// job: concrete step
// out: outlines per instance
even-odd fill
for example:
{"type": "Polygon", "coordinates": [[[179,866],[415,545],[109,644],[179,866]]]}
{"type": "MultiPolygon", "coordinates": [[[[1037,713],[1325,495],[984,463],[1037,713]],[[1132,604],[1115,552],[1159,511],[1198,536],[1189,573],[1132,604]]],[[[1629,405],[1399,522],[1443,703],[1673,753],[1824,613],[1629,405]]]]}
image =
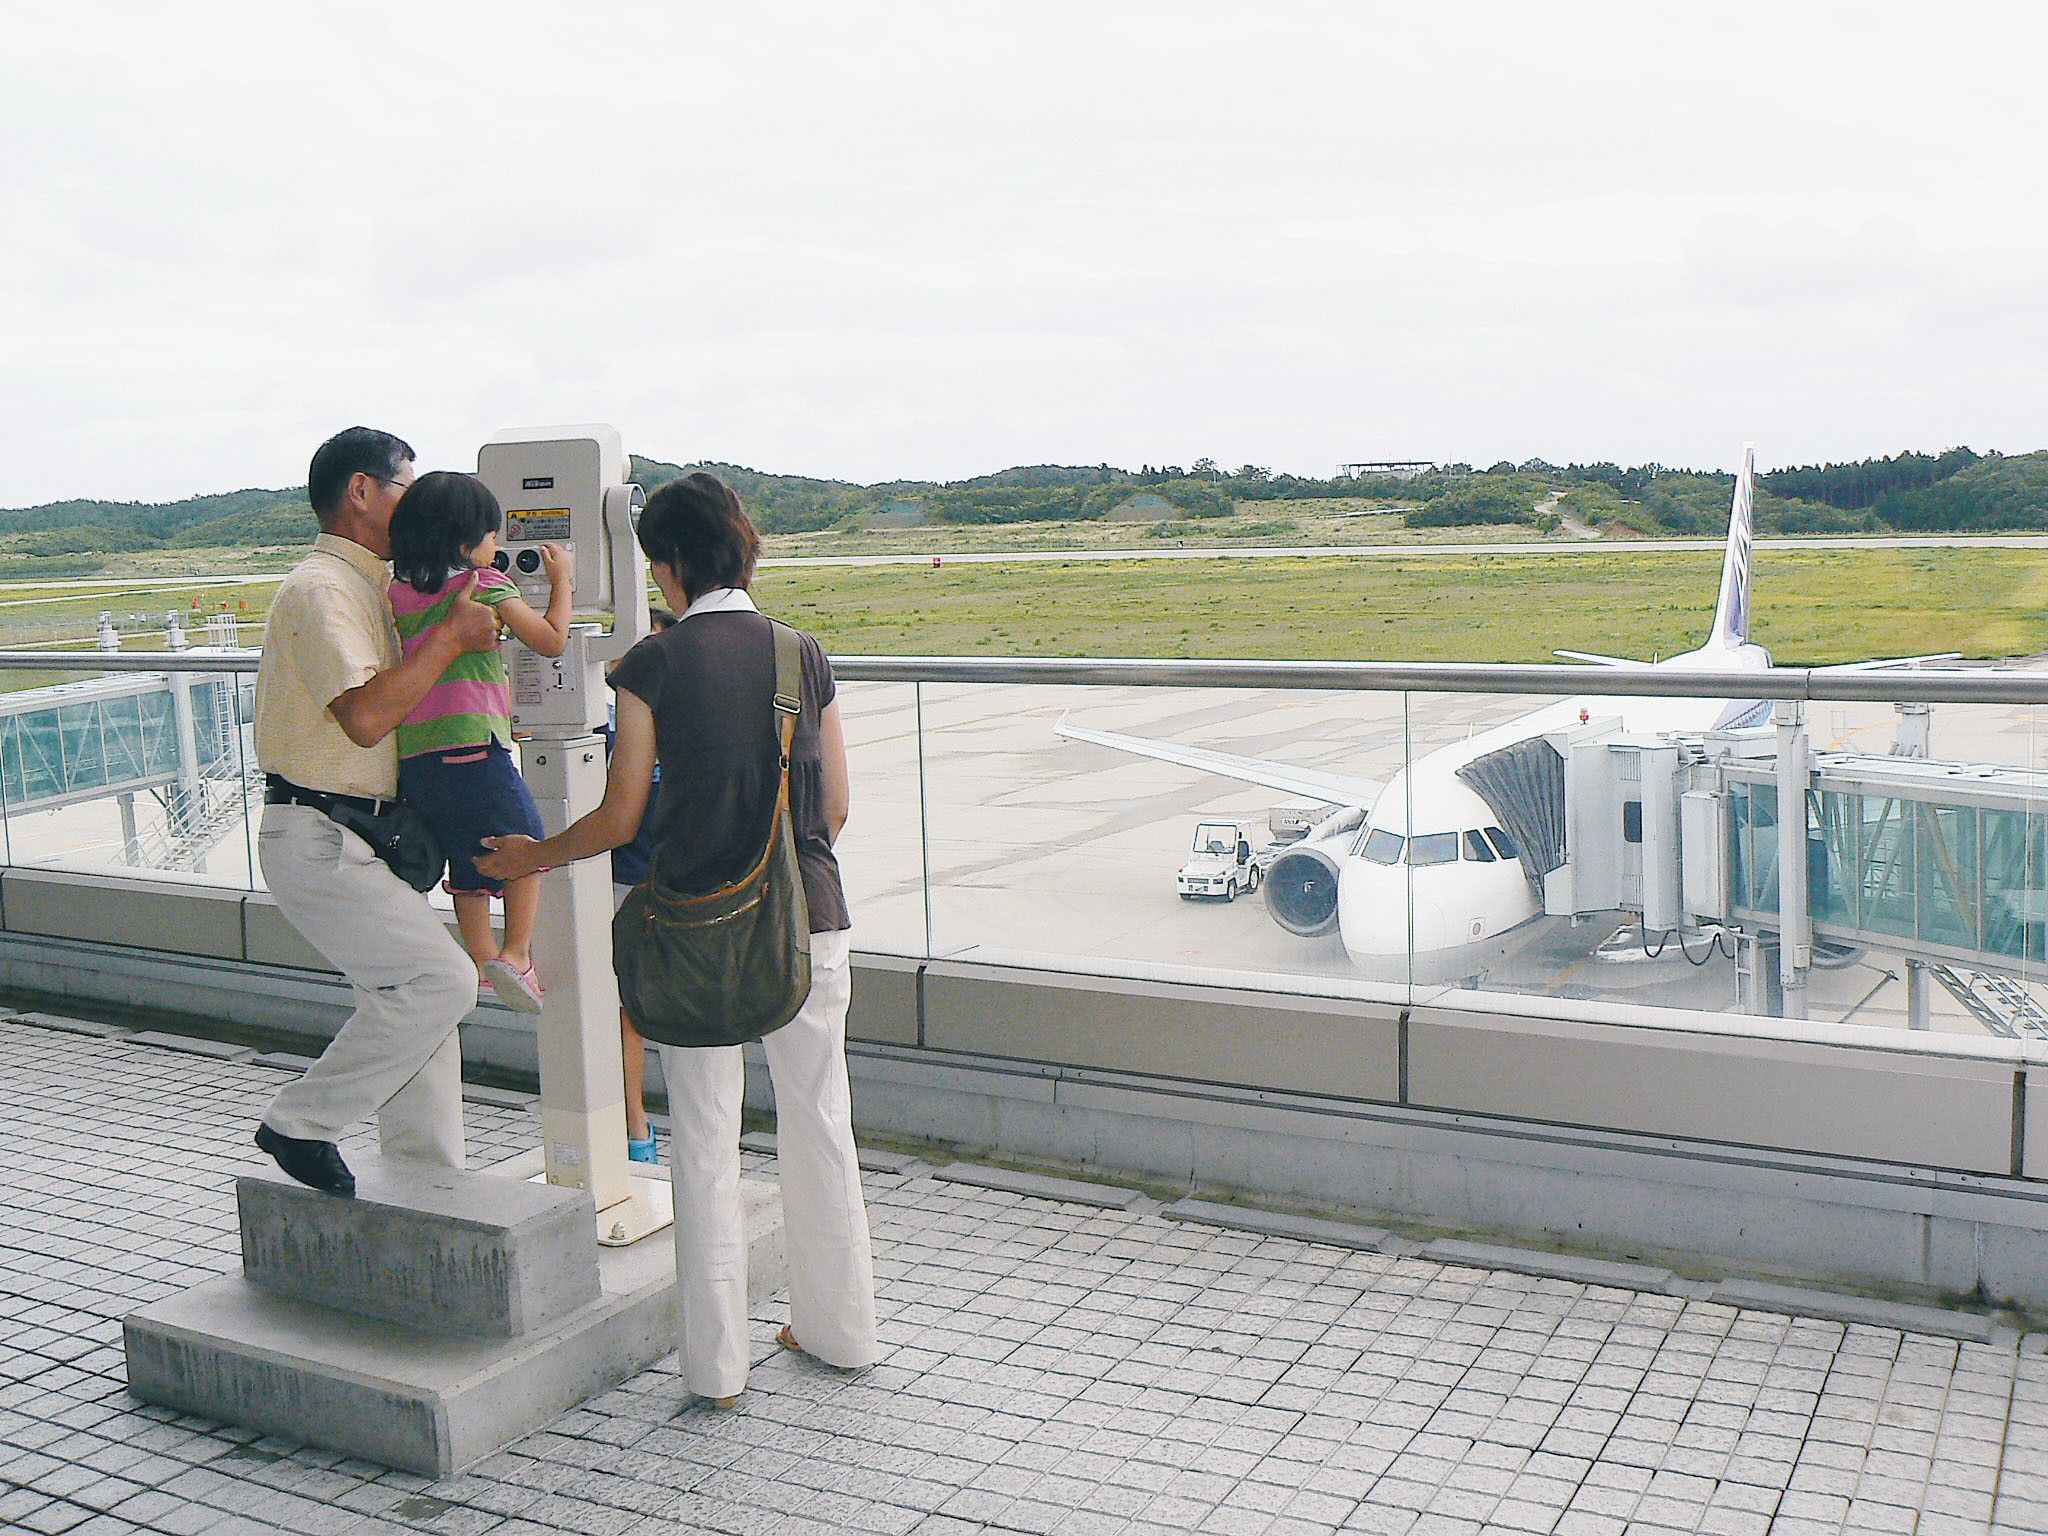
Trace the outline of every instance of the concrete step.
{"type": "Polygon", "coordinates": [[[600,1296],[593,1208],[587,1192],[407,1160],[356,1157],[357,1197],[338,1200],[269,1171],[237,1178],[244,1277],[263,1291],[372,1318],[455,1335],[510,1338],[550,1327],[600,1296]]]}
{"type": "MultiPolygon", "coordinates": [[[[629,1247],[601,1251],[599,1294],[550,1326],[517,1338],[452,1335],[432,1327],[406,1326],[278,1294],[236,1276],[215,1281],[131,1313],[124,1323],[129,1386],[142,1400],[251,1427],[437,1479],[454,1474],[675,1351],[679,1321],[672,1234],[665,1230],[629,1247]]],[[[772,1182],[742,1181],[748,1236],[750,1310],[787,1283],[779,1198],[772,1182]]],[[[586,1205],[582,1238],[591,1242],[586,1205]]]]}

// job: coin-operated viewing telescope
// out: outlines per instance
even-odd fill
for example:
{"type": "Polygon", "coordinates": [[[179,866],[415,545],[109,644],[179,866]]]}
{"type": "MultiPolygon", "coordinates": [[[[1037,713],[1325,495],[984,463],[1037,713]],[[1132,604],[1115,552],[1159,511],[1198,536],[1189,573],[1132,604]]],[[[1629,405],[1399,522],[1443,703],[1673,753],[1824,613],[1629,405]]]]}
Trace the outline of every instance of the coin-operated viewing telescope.
{"type": "Polygon", "coordinates": [[[479,449],[477,475],[497,498],[507,517],[496,561],[537,609],[545,611],[549,594],[540,548],[545,541],[562,545],[571,555],[578,620],[609,614],[610,633],[599,624],[578,622],[561,658],[542,658],[516,644],[509,648],[516,728],[533,731],[571,727],[594,731],[606,720],[602,663],[615,659],[648,634],[647,567],[633,534],[645,492],[627,479],[628,462],[615,427],[591,425],[501,431],[479,449]]]}
{"type": "MultiPolygon", "coordinates": [[[[629,464],[615,427],[590,424],[500,431],[479,448],[477,473],[507,514],[497,561],[536,608],[545,610],[549,591],[539,546],[550,541],[568,550],[575,581],[575,621],[561,657],[541,657],[514,641],[505,642],[523,770],[550,836],[595,808],[602,799],[606,769],[599,729],[606,720],[605,666],[649,634],[648,572],[634,532],[645,493],[627,478],[629,464]]],[[[611,948],[612,889],[605,860],[593,859],[545,873],[533,952],[548,990],[537,1027],[545,1172],[549,1183],[589,1189],[597,1209],[600,1242],[628,1244],[670,1220],[669,1185],[633,1175],[626,1151],[618,1002],[611,948]]]]}

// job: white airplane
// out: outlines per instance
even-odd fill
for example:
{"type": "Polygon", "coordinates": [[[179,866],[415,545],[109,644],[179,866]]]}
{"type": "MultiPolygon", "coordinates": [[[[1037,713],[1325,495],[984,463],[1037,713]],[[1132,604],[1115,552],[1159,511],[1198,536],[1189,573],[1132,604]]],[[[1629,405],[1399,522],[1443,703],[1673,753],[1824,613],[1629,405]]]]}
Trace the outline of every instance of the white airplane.
{"type": "MultiPolygon", "coordinates": [[[[1511,936],[1541,915],[1540,878],[1563,861],[1561,817],[1541,814],[1546,794],[1529,792],[1530,776],[1562,771],[1555,753],[1539,738],[1589,719],[1610,718],[1628,732],[1651,733],[1740,727],[1767,715],[1769,704],[1751,700],[1587,696],[1558,702],[1417,758],[1386,783],[1078,727],[1062,718],[1055,729],[1063,736],[1200,769],[1344,808],[1276,861],[1266,876],[1267,910],[1288,931],[1310,937],[1337,929],[1353,962],[1369,974],[1438,979],[1474,973],[1511,947],[1511,936]],[[1516,825],[1520,844],[1503,826],[1516,825]]],[[[1700,648],[1653,663],[1567,651],[1557,654],[1607,667],[1672,671],[1750,671],[1769,667],[1769,653],[1748,640],[1752,559],[1753,447],[1746,444],[1734,492],[1719,592],[1710,635],[1700,648]]]]}

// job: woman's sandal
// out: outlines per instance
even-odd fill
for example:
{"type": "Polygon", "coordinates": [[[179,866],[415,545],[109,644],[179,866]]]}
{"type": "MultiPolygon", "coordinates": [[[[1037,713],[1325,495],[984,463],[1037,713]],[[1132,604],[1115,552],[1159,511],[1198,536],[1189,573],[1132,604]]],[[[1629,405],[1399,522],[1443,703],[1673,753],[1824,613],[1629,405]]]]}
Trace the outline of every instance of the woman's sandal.
{"type": "Polygon", "coordinates": [[[713,1407],[722,1410],[730,1410],[735,1408],[738,1400],[737,1395],[718,1397],[708,1399],[713,1407]]]}
{"type": "Polygon", "coordinates": [[[776,1336],[776,1342],[784,1349],[800,1355],[805,1352],[793,1333],[791,1325],[786,1324],[781,1327],[776,1336]]]}

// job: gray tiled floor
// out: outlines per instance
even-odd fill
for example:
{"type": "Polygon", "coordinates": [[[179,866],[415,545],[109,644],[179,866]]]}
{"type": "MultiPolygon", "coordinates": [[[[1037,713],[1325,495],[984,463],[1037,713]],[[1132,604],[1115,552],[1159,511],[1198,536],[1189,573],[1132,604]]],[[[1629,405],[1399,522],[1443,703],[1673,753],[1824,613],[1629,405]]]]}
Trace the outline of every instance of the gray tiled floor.
{"type": "MultiPolygon", "coordinates": [[[[2048,1531],[2048,1357],[2006,1342],[1986,1346],[1169,1223],[1152,1214],[1053,1203],[921,1176],[870,1175],[886,1358],[863,1376],[845,1377],[780,1354],[768,1340],[778,1316],[757,1319],[758,1366],[740,1410],[724,1415],[690,1401],[668,1361],[461,1476],[438,1483],[138,1405],[124,1391],[118,1319],[132,1307],[237,1265],[230,1176],[255,1157],[245,1138],[276,1071],[0,1022],[0,1530],[32,1532],[321,1533],[962,1533],[1479,1533],[2048,1531]]],[[[471,1105],[472,1145],[490,1161],[533,1139],[526,1110],[471,1105]]]]}

